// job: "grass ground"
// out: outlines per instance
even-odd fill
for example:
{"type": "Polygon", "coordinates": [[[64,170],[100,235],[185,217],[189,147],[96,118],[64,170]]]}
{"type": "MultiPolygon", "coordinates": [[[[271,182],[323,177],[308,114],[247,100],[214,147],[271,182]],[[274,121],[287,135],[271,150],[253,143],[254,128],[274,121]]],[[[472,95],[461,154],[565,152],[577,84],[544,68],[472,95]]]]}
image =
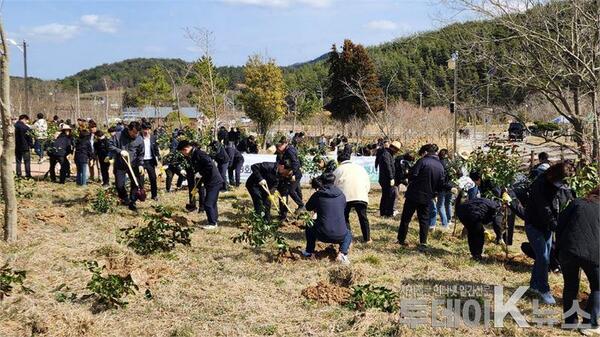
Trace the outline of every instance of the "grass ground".
{"type": "MultiPolygon", "coordinates": [[[[172,252],[142,257],[117,242],[118,229],[141,222],[141,218],[122,206],[113,214],[94,214],[87,211],[87,194],[98,187],[78,188],[72,183],[65,185],[38,182],[32,198],[20,200],[19,241],[14,244],[0,243],[0,260],[9,261],[13,269],[28,270],[26,285],[34,290],[34,294],[15,293],[0,303],[0,336],[152,336],[389,336],[556,336],[570,334],[557,328],[517,329],[510,319],[505,328],[433,328],[428,324],[413,329],[397,323],[400,316],[370,309],[365,312],[352,311],[337,304],[319,304],[300,295],[303,289],[328,279],[328,274],[337,264],[327,259],[273,261],[270,248],[257,250],[232,242],[231,237],[238,233],[236,214],[230,204],[237,199],[249,199],[244,189],[222,194],[219,204],[221,220],[219,229],[214,231],[195,230],[190,247],[179,246],[172,252]],[[94,259],[116,273],[131,273],[140,288],[139,294],[128,297],[129,305],[123,309],[92,313],[90,303],[57,302],[57,289],[63,284],[78,295],[85,294],[90,275],[80,261],[94,259]],[[148,300],[143,295],[147,287],[154,297],[148,300]]],[[[355,240],[350,250],[353,272],[362,275],[362,283],[385,286],[404,293],[400,297],[408,298],[413,289],[467,284],[484,285],[503,285],[510,290],[528,283],[530,262],[522,258],[507,264],[490,257],[483,264],[470,261],[466,241],[451,236],[451,232],[437,231],[430,233],[430,249],[420,253],[416,248],[417,224],[413,223],[409,235],[410,248],[401,248],[394,242],[399,219],[382,219],[377,216],[379,192],[373,190],[369,211],[372,227],[373,243],[365,244],[360,241],[360,230],[354,215],[351,219],[355,240]]],[[[187,192],[179,192],[161,195],[161,203],[178,208],[177,214],[193,222],[204,220],[204,214],[183,212],[183,206],[187,200],[187,192]]],[[[284,234],[293,248],[304,246],[304,236],[300,229],[287,227],[284,234]]],[[[549,278],[557,299],[561,297],[562,277],[553,273],[549,278]]],[[[511,254],[517,254],[519,245],[524,239],[523,229],[519,226],[511,254]]],[[[519,306],[530,320],[532,308],[530,301],[521,301],[519,306]]],[[[486,244],[487,255],[501,255],[502,249],[492,244],[486,244]]],[[[140,204],[140,213],[150,211],[151,201],[140,204]]],[[[431,301],[433,293],[426,292],[417,296],[431,301]]],[[[544,309],[554,309],[559,317],[560,306],[544,309]]],[[[323,250],[327,245],[319,244],[318,249],[323,250]]],[[[305,199],[311,193],[305,189],[305,199]]]]}

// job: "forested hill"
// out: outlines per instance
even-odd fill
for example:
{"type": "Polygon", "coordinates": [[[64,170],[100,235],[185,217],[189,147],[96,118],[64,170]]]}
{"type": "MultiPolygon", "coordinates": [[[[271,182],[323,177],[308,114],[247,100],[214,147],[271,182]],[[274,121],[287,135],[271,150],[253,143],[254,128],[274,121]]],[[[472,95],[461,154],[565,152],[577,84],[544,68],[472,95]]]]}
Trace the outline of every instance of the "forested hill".
{"type": "MultiPolygon", "coordinates": [[[[453,81],[452,72],[447,69],[447,61],[454,50],[468,50],[475,32],[484,32],[497,36],[502,32],[492,22],[468,22],[450,25],[438,30],[416,34],[379,45],[367,47],[376,66],[382,86],[392,96],[418,103],[421,92],[425,106],[447,104],[453,81]]],[[[148,75],[148,70],[158,63],[173,74],[181,75],[186,70],[186,61],[179,59],[165,59],[137,58],[99,66],[79,72],[62,80],[63,85],[73,88],[78,79],[82,93],[86,92],[104,90],[103,76],[109,78],[112,87],[117,86],[127,88],[133,87],[143,78],[148,75]]],[[[469,60],[468,55],[462,54],[459,69],[459,95],[462,101],[482,101],[486,95],[485,84],[490,67],[476,60],[469,60]]],[[[301,73],[303,78],[310,78],[321,83],[310,83],[309,88],[324,88],[327,74],[326,63],[328,50],[324,50],[322,55],[310,61],[294,64],[283,68],[286,76],[301,73]]],[[[491,103],[505,103],[499,101],[507,99],[517,101],[522,98],[513,92],[508,92],[499,82],[490,87],[491,103]]],[[[243,81],[243,67],[219,67],[218,71],[229,80],[231,87],[243,81]]],[[[498,53],[503,54],[508,50],[506,46],[497,45],[498,53]]]]}

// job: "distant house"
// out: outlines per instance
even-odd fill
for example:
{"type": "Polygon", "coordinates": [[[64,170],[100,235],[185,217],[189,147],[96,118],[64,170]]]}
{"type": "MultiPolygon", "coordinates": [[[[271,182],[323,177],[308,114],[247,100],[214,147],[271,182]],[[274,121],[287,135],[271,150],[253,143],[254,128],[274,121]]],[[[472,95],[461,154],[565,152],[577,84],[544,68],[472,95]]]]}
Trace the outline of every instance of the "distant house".
{"type": "MultiPolygon", "coordinates": [[[[145,107],[143,108],[127,108],[123,110],[122,115],[122,119],[125,121],[140,120],[141,118],[145,118],[150,120],[155,119],[163,119],[175,110],[171,107],[160,107],[157,109],[153,107],[145,107]]],[[[186,117],[191,119],[195,119],[203,117],[203,114],[194,107],[182,107],[180,110],[182,117],[186,117]]]]}

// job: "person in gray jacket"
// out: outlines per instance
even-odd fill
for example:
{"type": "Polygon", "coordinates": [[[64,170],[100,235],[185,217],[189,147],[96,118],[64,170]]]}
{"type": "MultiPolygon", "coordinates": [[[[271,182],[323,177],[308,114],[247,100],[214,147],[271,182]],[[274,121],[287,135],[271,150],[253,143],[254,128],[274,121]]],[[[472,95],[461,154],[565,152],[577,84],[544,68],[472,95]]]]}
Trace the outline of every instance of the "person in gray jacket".
{"type": "Polygon", "coordinates": [[[142,181],[140,175],[143,170],[144,144],[142,137],[139,135],[141,127],[139,122],[131,122],[124,130],[116,133],[111,139],[109,148],[115,161],[114,165],[115,183],[118,194],[123,204],[127,204],[130,210],[137,211],[135,204],[138,187],[135,183],[132,175],[128,167],[127,161],[131,166],[131,170],[136,177],[137,181],[142,181]],[[130,194],[128,195],[125,188],[125,179],[128,175],[130,182],[130,194]]]}

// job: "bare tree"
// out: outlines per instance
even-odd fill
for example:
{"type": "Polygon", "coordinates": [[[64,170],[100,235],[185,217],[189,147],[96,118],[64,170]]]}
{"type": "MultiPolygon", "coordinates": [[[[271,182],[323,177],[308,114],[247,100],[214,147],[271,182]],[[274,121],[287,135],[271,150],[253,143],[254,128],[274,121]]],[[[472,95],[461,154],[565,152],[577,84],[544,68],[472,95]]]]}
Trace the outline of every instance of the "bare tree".
{"type": "Polygon", "coordinates": [[[371,119],[377,126],[381,132],[385,137],[388,137],[388,134],[385,129],[385,125],[383,121],[381,121],[378,111],[374,111],[371,106],[363,88],[363,78],[358,78],[351,81],[342,81],[342,83],[346,89],[348,96],[353,96],[358,98],[366,107],[368,112],[371,119]]]}
{"type": "Polygon", "coordinates": [[[0,115],[2,122],[2,152],[0,155],[0,179],[2,186],[2,192],[4,200],[4,224],[3,229],[4,233],[3,237],[5,241],[14,242],[17,238],[17,202],[15,190],[14,173],[14,165],[13,167],[15,146],[14,136],[15,130],[12,121],[10,94],[9,55],[8,50],[9,50],[2,22],[0,17],[0,115]]]}
{"type": "MultiPolygon", "coordinates": [[[[598,138],[598,115],[600,111],[597,94],[600,90],[600,0],[574,0],[566,1],[544,0],[449,0],[448,2],[463,10],[478,14],[482,18],[492,20],[504,33],[501,37],[479,32],[473,33],[480,55],[486,63],[496,68],[503,81],[513,87],[523,89],[528,92],[542,95],[551,105],[556,113],[569,121],[573,129],[572,137],[578,147],[571,149],[581,157],[599,159],[598,138]],[[498,57],[497,46],[501,42],[511,43],[511,54],[498,57]]],[[[511,114],[508,108],[505,113],[511,114]]],[[[559,142],[555,139],[547,141],[559,142]]]]}

